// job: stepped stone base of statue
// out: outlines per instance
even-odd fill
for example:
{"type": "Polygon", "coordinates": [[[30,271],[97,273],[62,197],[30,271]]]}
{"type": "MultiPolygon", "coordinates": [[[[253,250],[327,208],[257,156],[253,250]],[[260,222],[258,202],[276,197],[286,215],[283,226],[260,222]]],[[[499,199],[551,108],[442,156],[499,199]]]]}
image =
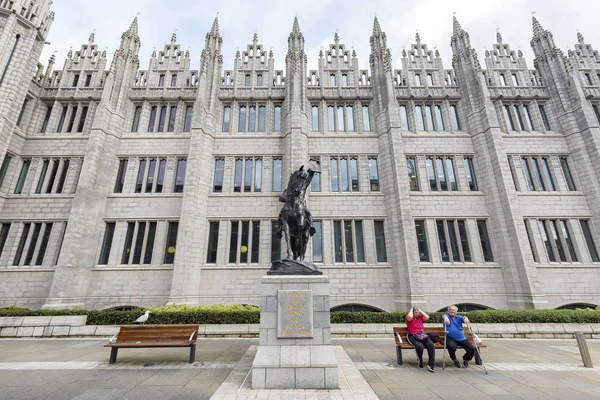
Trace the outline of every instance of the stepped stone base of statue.
{"type": "Polygon", "coordinates": [[[328,276],[322,275],[269,275],[263,277],[261,283],[261,298],[260,341],[252,368],[252,389],[338,389],[338,365],[331,342],[329,288],[328,276]]]}

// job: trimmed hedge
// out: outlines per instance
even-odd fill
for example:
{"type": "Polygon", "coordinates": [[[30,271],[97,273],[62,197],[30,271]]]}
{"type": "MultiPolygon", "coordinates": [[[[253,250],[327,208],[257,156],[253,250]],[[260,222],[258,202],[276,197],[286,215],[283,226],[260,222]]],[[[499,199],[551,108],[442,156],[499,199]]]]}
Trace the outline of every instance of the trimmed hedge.
{"type": "MultiPolygon", "coordinates": [[[[216,306],[168,306],[151,309],[148,324],[258,324],[260,320],[260,310],[254,307],[237,305],[233,306],[214,305],[216,306]]],[[[471,311],[466,314],[472,323],[600,323],[600,310],[586,309],[576,310],[495,310],[471,311]]],[[[109,310],[104,311],[75,309],[71,310],[33,310],[15,307],[0,309],[0,316],[42,316],[87,315],[87,325],[120,325],[131,324],[134,320],[145,312],[146,308],[135,308],[123,311],[109,310]]],[[[401,311],[391,312],[340,312],[331,312],[331,323],[375,323],[404,324],[405,312],[401,311]]],[[[432,312],[428,314],[432,323],[441,321],[443,313],[439,312],[432,312]]]]}

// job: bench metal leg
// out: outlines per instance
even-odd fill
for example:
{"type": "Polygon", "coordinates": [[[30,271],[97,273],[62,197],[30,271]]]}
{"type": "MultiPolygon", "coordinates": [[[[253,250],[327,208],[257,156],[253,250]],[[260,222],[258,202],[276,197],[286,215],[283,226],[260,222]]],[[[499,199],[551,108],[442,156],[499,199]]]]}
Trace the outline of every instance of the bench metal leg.
{"type": "Polygon", "coordinates": [[[481,357],[479,353],[480,352],[476,350],[475,355],[474,353],[475,361],[476,365],[482,365],[483,363],[481,357]]]}
{"type": "Polygon", "coordinates": [[[111,350],[111,352],[109,360],[109,364],[112,364],[116,362],[117,358],[118,348],[114,347],[112,347],[111,350]]]}
{"type": "Polygon", "coordinates": [[[195,343],[191,345],[189,360],[190,365],[191,364],[195,362],[196,346],[196,344],[195,343]]]}
{"type": "Polygon", "coordinates": [[[400,347],[396,347],[397,359],[397,363],[400,365],[404,364],[403,363],[401,349],[400,347]]]}

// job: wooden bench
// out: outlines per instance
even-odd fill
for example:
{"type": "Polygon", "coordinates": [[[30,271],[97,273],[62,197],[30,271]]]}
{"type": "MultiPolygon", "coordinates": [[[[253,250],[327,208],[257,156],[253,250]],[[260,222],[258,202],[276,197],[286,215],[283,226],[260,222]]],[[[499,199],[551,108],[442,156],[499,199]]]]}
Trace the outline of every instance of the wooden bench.
{"type": "MultiPolygon", "coordinates": [[[[415,349],[407,340],[407,327],[393,327],[395,343],[396,345],[397,362],[399,365],[403,365],[401,349],[415,349]]],[[[444,339],[444,327],[426,327],[425,330],[426,333],[439,336],[442,342],[444,339]]],[[[474,342],[466,326],[463,326],[465,337],[479,348],[486,347],[484,344],[474,342]]],[[[476,350],[474,357],[477,365],[481,365],[482,363],[481,358],[476,350]]],[[[434,343],[434,349],[443,349],[444,347],[443,343],[439,343],[434,343]]]]}
{"type": "Polygon", "coordinates": [[[103,347],[111,347],[111,351],[109,364],[115,363],[117,358],[117,353],[119,348],[147,348],[170,347],[190,347],[189,363],[193,363],[195,359],[196,344],[199,325],[139,325],[137,326],[121,326],[119,332],[103,347]]]}

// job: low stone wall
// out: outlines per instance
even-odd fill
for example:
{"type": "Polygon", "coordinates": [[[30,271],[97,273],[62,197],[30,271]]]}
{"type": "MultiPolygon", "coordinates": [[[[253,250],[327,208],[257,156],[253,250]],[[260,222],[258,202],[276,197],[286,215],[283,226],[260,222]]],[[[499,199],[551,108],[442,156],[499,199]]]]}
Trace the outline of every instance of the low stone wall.
{"type": "MultiPolygon", "coordinates": [[[[119,326],[105,325],[85,325],[87,316],[33,316],[29,317],[0,317],[0,338],[53,337],[91,337],[104,338],[111,337],[119,331],[119,326]]],[[[574,338],[574,332],[583,332],[585,337],[589,339],[600,339],[600,324],[555,324],[549,323],[527,324],[493,324],[472,324],[473,332],[482,338],[505,338],[560,339],[574,338]]],[[[391,339],[393,334],[393,328],[401,324],[331,324],[331,334],[333,338],[387,337],[391,339]]],[[[222,325],[200,325],[198,337],[259,337],[259,324],[224,324],[222,325]]],[[[439,326],[439,324],[425,324],[425,330],[429,326],[439,326]]]]}

